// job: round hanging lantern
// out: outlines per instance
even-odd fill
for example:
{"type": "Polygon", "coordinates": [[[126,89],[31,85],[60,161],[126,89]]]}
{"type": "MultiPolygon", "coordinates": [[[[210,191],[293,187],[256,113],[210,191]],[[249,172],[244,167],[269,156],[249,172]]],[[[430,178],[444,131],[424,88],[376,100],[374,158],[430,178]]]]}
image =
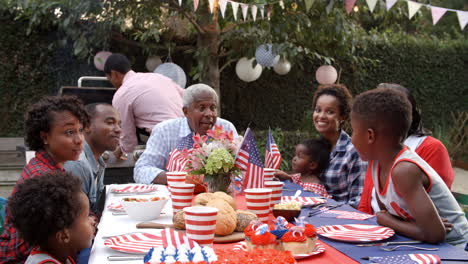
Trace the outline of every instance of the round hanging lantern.
{"type": "Polygon", "coordinates": [[[161,58],[158,56],[150,56],[152,57],[148,57],[145,64],[146,68],[149,72],[153,72],[160,64],[162,64],[161,58]]]}
{"type": "Polygon", "coordinates": [[[266,67],[272,67],[279,61],[280,57],[280,56],[273,52],[273,48],[272,44],[262,44],[256,49],[255,56],[256,59],[259,64],[266,67]]]}
{"type": "Polygon", "coordinates": [[[99,51],[94,57],[94,64],[97,70],[103,71],[104,70],[104,66],[107,59],[112,53],[108,51],[99,51]]]}
{"type": "Polygon", "coordinates": [[[154,73],[158,73],[163,75],[171,79],[176,83],[182,88],[185,88],[187,80],[186,77],[184,70],[181,67],[174,63],[170,62],[166,63],[164,63],[158,66],[154,71],[154,73]]]}
{"type": "Polygon", "coordinates": [[[257,80],[260,76],[262,72],[262,68],[260,64],[256,64],[254,68],[253,64],[254,58],[249,59],[245,57],[243,57],[237,62],[236,67],[236,73],[239,78],[240,79],[246,82],[251,82],[257,80]]]}
{"type": "Polygon", "coordinates": [[[278,63],[273,66],[274,71],[278,74],[280,75],[284,75],[288,73],[289,72],[291,68],[291,64],[288,60],[283,58],[284,59],[280,59],[278,63]]]}
{"type": "Polygon", "coordinates": [[[332,84],[336,82],[338,75],[336,70],[333,66],[329,65],[323,65],[318,68],[316,72],[316,79],[318,83],[323,84],[332,84]]]}

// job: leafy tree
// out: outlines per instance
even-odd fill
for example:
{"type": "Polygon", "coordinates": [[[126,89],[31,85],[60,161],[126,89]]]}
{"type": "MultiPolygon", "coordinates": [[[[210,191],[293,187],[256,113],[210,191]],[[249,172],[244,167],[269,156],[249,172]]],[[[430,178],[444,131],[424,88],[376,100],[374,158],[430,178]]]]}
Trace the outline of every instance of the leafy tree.
{"type": "Polygon", "coordinates": [[[74,40],[74,54],[83,57],[90,57],[98,49],[108,49],[112,41],[118,41],[141,48],[149,54],[161,49],[180,51],[193,55],[197,62],[190,72],[193,79],[207,83],[219,91],[220,72],[243,56],[253,57],[256,47],[264,43],[274,43],[274,50],[300,66],[301,62],[319,59],[326,63],[332,63],[331,57],[349,57],[357,61],[361,59],[352,54],[359,45],[358,37],[366,33],[346,15],[343,7],[331,9],[334,1],[322,0],[317,2],[311,7],[313,0],[296,1],[292,0],[275,1],[257,0],[240,0],[251,5],[263,5],[265,9],[265,18],[261,19],[259,11],[255,23],[250,13],[246,22],[242,18],[240,7],[235,21],[230,5],[222,19],[218,1],[215,1],[214,12],[210,13],[208,0],[200,0],[198,9],[194,12],[193,0],[184,0],[180,7],[177,0],[57,0],[0,0],[12,12],[16,14],[17,19],[29,19],[29,30],[54,27],[65,33],[63,43],[68,36],[74,40]],[[267,19],[267,12],[271,12],[271,18],[267,19]]]}

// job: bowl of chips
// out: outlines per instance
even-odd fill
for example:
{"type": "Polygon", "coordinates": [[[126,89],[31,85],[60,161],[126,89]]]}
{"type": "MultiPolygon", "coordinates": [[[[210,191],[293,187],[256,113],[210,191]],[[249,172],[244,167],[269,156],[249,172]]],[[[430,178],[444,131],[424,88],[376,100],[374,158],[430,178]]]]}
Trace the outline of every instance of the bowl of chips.
{"type": "Polygon", "coordinates": [[[298,202],[294,201],[288,201],[290,202],[278,203],[280,204],[275,204],[272,211],[274,216],[276,217],[281,216],[285,218],[288,222],[291,222],[300,215],[302,205],[298,202]]]}
{"type": "Polygon", "coordinates": [[[167,198],[163,197],[150,197],[146,198],[138,197],[126,197],[121,200],[122,205],[129,217],[135,220],[144,221],[152,220],[157,218],[160,216],[161,212],[168,200],[167,198]]]}

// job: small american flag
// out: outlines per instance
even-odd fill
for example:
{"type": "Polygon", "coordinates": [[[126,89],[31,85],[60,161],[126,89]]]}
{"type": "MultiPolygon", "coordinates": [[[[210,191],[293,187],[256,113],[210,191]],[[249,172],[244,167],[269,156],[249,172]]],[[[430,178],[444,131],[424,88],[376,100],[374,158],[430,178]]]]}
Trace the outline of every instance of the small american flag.
{"type": "Polygon", "coordinates": [[[181,139],[174,150],[171,151],[166,167],[168,171],[185,171],[186,163],[187,165],[188,159],[183,155],[182,154],[182,150],[186,149],[190,151],[193,147],[194,142],[193,139],[193,134],[191,133],[181,139]]]}
{"type": "Polygon", "coordinates": [[[437,264],[441,263],[441,259],[438,255],[430,254],[408,254],[404,255],[400,255],[380,257],[370,257],[371,262],[375,263],[386,264],[437,264]]]}
{"type": "Polygon", "coordinates": [[[243,180],[243,188],[262,188],[264,184],[263,181],[263,166],[259,152],[257,148],[253,133],[249,128],[248,128],[244,136],[244,139],[238,153],[236,158],[235,165],[241,169],[246,171],[243,180]]]}
{"type": "Polygon", "coordinates": [[[269,168],[278,169],[280,166],[282,161],[282,157],[280,153],[277,145],[275,142],[271,132],[271,129],[269,129],[266,146],[265,159],[265,168],[269,168]]]}

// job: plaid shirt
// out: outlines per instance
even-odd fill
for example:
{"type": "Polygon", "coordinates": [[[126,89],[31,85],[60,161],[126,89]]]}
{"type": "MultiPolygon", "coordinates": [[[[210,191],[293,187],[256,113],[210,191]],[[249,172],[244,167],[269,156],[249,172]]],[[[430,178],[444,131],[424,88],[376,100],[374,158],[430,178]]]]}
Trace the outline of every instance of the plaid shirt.
{"type": "MultiPolygon", "coordinates": [[[[17,231],[10,222],[9,219],[10,215],[7,208],[5,227],[4,231],[0,237],[0,264],[24,263],[24,262],[30,253],[32,247],[24,242],[24,241],[19,235],[17,231]]],[[[57,170],[64,170],[57,166],[51,156],[46,151],[37,151],[34,158],[25,166],[21,175],[16,185],[23,183],[26,179],[39,176],[46,172],[57,170]]],[[[12,193],[15,193],[17,187],[15,187],[12,193]]]]}
{"type": "MultiPolygon", "coordinates": [[[[174,149],[182,138],[185,137],[192,132],[190,128],[186,117],[163,121],[152,128],[151,135],[148,140],[145,150],[136,163],[134,169],[134,180],[138,183],[150,184],[162,171],[165,171],[166,166],[170,152],[174,149]]],[[[232,123],[224,119],[217,117],[216,125],[221,125],[225,131],[233,131],[234,137],[238,136],[236,129],[232,123]]]]}
{"type": "Polygon", "coordinates": [[[328,167],[320,176],[321,181],[326,188],[328,192],[332,196],[335,201],[347,203],[354,207],[358,206],[363,188],[363,184],[367,167],[367,162],[362,161],[353,145],[349,136],[346,132],[342,131],[334,149],[330,154],[330,162],[328,167]]]}
{"type": "Polygon", "coordinates": [[[309,191],[310,191],[319,195],[326,198],[332,198],[332,196],[330,196],[326,190],[326,189],[322,184],[316,183],[303,182],[301,179],[301,175],[302,174],[299,173],[291,175],[292,177],[293,183],[295,183],[301,186],[304,190],[309,191]]]}

